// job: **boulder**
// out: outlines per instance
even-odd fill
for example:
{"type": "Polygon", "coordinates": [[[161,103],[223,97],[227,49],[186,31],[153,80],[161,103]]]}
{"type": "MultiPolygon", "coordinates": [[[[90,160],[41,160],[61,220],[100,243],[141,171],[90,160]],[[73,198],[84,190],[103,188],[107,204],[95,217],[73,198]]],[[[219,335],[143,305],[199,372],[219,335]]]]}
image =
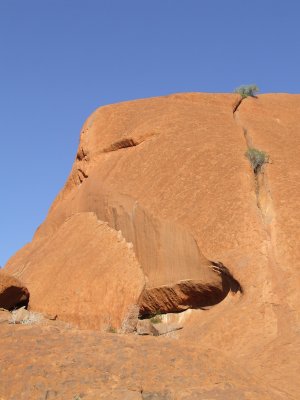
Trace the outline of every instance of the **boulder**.
{"type": "Polygon", "coordinates": [[[138,335],[148,335],[157,336],[157,332],[154,326],[150,320],[151,319],[145,319],[143,320],[138,320],[137,326],[136,330],[138,335]]]}
{"type": "Polygon", "coordinates": [[[14,309],[11,313],[11,317],[10,322],[16,324],[22,323],[29,320],[30,316],[30,312],[23,307],[20,308],[15,310],[14,309]]]}
{"type": "Polygon", "coordinates": [[[156,333],[154,336],[166,335],[169,333],[177,331],[183,329],[183,325],[178,323],[171,323],[163,322],[159,322],[160,323],[156,323],[154,326],[156,333]]]}
{"type": "Polygon", "coordinates": [[[9,323],[14,324],[33,324],[38,323],[43,319],[43,315],[39,313],[31,312],[33,311],[28,311],[24,306],[20,308],[12,311],[11,314],[11,318],[9,319],[9,323]]]}
{"type": "Polygon", "coordinates": [[[183,324],[178,323],[160,322],[153,322],[153,320],[149,319],[144,319],[142,320],[138,320],[137,326],[136,329],[136,333],[139,335],[149,335],[156,336],[165,335],[171,332],[173,332],[179,330],[183,328],[183,324]]]}

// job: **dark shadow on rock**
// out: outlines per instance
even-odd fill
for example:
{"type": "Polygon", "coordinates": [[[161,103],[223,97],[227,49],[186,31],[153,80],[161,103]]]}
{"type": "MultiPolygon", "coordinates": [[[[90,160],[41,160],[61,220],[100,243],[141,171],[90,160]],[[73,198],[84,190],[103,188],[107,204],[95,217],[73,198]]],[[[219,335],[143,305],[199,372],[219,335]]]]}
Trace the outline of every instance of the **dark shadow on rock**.
{"type": "Polygon", "coordinates": [[[10,311],[16,308],[24,307],[27,308],[29,303],[29,293],[27,289],[14,286],[9,286],[0,296],[0,306],[10,311]]]}
{"type": "Polygon", "coordinates": [[[220,262],[211,262],[211,266],[212,270],[221,276],[221,284],[217,285],[212,283],[210,284],[195,280],[186,280],[180,281],[172,285],[168,285],[152,288],[145,288],[139,300],[139,305],[140,309],[139,316],[142,319],[152,317],[158,314],[173,313],[179,313],[189,309],[208,309],[224,300],[229,292],[236,293],[238,292],[243,293],[243,289],[239,282],[235,279],[229,269],[220,262]]]}

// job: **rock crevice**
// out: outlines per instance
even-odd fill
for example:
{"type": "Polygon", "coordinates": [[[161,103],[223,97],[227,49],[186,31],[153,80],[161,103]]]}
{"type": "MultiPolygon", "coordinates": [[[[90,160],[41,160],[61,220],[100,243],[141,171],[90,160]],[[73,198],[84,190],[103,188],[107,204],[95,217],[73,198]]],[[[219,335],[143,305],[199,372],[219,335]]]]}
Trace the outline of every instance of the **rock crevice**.
{"type": "MultiPolygon", "coordinates": [[[[272,227],[274,225],[275,215],[271,190],[268,182],[267,163],[265,163],[257,169],[253,169],[253,173],[257,206],[261,216],[263,228],[267,235],[268,243],[267,248],[269,261],[273,264],[277,264],[275,255],[274,242],[274,233],[272,227]]],[[[246,146],[248,150],[255,147],[252,137],[249,130],[240,119],[239,112],[239,108],[245,99],[242,98],[233,109],[233,117],[235,121],[241,128],[246,142],[246,146]]]]}
{"type": "Polygon", "coordinates": [[[104,153],[115,151],[126,148],[133,147],[134,147],[140,144],[141,143],[132,138],[125,138],[111,144],[110,146],[105,148],[103,151],[104,153]]]}
{"type": "MultiPolygon", "coordinates": [[[[253,170],[255,186],[255,190],[257,199],[257,205],[260,211],[264,224],[268,224],[271,222],[273,214],[273,208],[271,192],[270,188],[268,184],[266,166],[264,163],[258,170],[253,170]]],[[[239,115],[239,107],[245,99],[241,98],[241,100],[237,104],[233,106],[233,117],[236,122],[242,129],[246,144],[248,150],[249,149],[254,148],[253,140],[250,134],[249,130],[241,121],[239,115]]]]}

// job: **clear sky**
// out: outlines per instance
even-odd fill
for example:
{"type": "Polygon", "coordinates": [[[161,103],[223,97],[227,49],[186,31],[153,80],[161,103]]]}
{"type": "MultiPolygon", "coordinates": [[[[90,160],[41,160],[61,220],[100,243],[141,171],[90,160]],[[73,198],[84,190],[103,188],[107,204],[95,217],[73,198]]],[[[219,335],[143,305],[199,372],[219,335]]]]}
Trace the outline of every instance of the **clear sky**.
{"type": "Polygon", "coordinates": [[[0,192],[0,265],[4,265],[7,259],[18,249],[30,240],[35,230],[45,217],[49,207],[66,180],[74,160],[81,126],[88,115],[100,105],[132,99],[189,91],[212,92],[230,92],[240,84],[255,83],[261,88],[261,92],[279,92],[300,93],[300,0],[292,0],[107,0],[0,0],[0,75],[1,79],[0,98],[2,170],[0,192]]]}

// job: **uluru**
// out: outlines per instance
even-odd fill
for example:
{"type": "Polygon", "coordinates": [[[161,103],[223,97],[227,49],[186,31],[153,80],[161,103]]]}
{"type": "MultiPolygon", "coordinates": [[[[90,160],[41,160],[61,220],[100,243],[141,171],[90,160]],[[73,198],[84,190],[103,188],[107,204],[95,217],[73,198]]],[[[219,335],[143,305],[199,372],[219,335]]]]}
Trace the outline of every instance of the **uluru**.
{"type": "Polygon", "coordinates": [[[69,176],[51,206],[46,218],[36,231],[32,240],[9,259],[0,275],[13,281],[22,292],[14,305],[29,314],[17,324],[12,305],[0,304],[1,356],[0,399],[33,399],[205,400],[299,399],[300,353],[299,326],[300,258],[299,231],[300,207],[299,193],[300,149],[300,94],[265,94],[254,96],[192,92],[122,102],[100,107],[89,116],[80,130],[79,145],[69,176]]]}

